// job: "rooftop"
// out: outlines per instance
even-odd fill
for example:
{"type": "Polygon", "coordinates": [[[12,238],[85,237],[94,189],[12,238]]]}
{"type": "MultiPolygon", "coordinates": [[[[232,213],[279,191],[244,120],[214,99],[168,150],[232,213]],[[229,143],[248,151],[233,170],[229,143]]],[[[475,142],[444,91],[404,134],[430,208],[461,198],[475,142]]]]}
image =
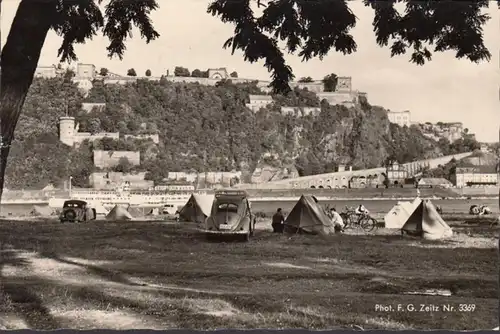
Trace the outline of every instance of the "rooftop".
{"type": "Polygon", "coordinates": [[[482,174],[494,174],[498,172],[498,167],[496,166],[476,166],[474,167],[457,167],[456,169],[456,173],[459,174],[471,173],[482,174]]]}
{"type": "Polygon", "coordinates": [[[272,100],[272,96],[270,95],[249,95],[250,100],[272,100]]]}

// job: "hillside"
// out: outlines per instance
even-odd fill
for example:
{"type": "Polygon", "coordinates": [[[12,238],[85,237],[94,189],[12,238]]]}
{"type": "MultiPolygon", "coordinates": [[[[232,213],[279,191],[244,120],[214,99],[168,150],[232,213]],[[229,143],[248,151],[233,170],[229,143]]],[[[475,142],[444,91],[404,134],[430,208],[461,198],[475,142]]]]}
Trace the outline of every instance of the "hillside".
{"type": "Polygon", "coordinates": [[[296,167],[301,176],[329,172],[340,164],[352,165],[354,169],[380,166],[391,158],[403,162],[435,156],[443,151],[439,144],[424,137],[417,127],[403,128],[389,123],[384,108],[371,106],[366,102],[352,109],[341,106],[332,106],[320,101],[315,94],[306,90],[295,90],[288,96],[274,96],[275,104],[255,113],[245,107],[250,94],[262,94],[255,84],[235,84],[225,81],[214,87],[163,81],[155,82],[140,80],[136,83],[124,85],[104,85],[97,81],[85,99],[73,83],[67,78],[35,79],[26,101],[23,113],[17,127],[15,142],[11,150],[6,186],[11,189],[44,187],[49,182],[57,184],[72,174],[76,186],[85,186],[88,175],[96,169],[92,162],[92,150],[97,147],[111,150],[122,149],[139,149],[142,153],[142,162],[138,169],[149,170],[149,179],[160,180],[170,171],[194,170],[229,171],[234,169],[243,171],[246,179],[257,166],[296,167]],[[98,132],[104,131],[125,134],[158,133],[161,139],[157,149],[152,142],[137,140],[120,141],[106,140],[83,144],[77,151],[58,143],[58,117],[64,115],[66,110],[80,122],[79,131],[98,132]],[[321,114],[304,116],[282,115],[280,106],[321,106],[321,114]],[[106,110],[86,112],[81,110],[81,102],[106,102],[106,110]]]}
{"type": "Polygon", "coordinates": [[[476,151],[478,152],[475,152],[469,157],[462,159],[463,163],[468,165],[475,166],[485,165],[490,166],[494,166],[498,164],[498,158],[496,154],[490,153],[485,153],[480,151],[476,151]]]}

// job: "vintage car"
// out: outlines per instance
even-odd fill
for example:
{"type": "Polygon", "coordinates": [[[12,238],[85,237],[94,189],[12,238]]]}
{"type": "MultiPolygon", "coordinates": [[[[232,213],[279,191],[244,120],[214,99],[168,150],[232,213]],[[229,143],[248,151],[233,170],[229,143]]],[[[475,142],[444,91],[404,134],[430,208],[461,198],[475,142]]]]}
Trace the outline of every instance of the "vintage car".
{"type": "Polygon", "coordinates": [[[61,223],[68,222],[84,222],[96,219],[96,209],[90,207],[90,206],[87,202],[80,200],[68,200],[64,202],[62,211],[60,215],[60,219],[61,223]]]}
{"type": "Polygon", "coordinates": [[[248,194],[244,191],[226,190],[224,191],[216,191],[214,200],[210,214],[205,221],[205,225],[203,230],[209,238],[216,236],[242,236],[246,242],[253,236],[256,219],[255,215],[251,211],[250,203],[248,199],[248,194]]]}

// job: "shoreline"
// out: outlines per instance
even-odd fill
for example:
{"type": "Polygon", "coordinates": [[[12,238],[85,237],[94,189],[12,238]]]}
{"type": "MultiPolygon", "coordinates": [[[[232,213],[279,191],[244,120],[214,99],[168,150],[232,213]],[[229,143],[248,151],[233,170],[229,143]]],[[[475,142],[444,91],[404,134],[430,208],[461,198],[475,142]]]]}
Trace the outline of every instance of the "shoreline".
{"type": "MultiPolygon", "coordinates": [[[[315,196],[318,201],[410,201],[414,200],[417,196],[411,197],[351,197],[347,198],[345,197],[323,196],[315,196]]],[[[250,198],[250,202],[277,202],[298,201],[301,196],[294,196],[292,197],[256,197],[250,198]]],[[[499,196],[494,196],[488,197],[484,196],[478,197],[445,197],[445,198],[434,196],[436,197],[430,197],[421,197],[421,199],[432,200],[474,200],[485,199],[490,200],[499,199],[499,196]]]]}
{"type": "MultiPolygon", "coordinates": [[[[415,199],[415,196],[411,197],[348,197],[326,196],[315,196],[318,201],[411,201],[415,199]]],[[[421,197],[422,199],[435,200],[464,200],[462,201],[471,200],[498,200],[500,196],[470,196],[448,197],[428,196],[426,197],[421,197]]],[[[263,196],[261,197],[250,197],[250,202],[294,202],[299,200],[300,196],[279,197],[273,196],[274,197],[263,196]]],[[[11,201],[7,200],[5,201],[1,201],[0,205],[49,205],[49,200],[40,200],[32,199],[34,200],[21,201],[17,200],[11,201]]]]}

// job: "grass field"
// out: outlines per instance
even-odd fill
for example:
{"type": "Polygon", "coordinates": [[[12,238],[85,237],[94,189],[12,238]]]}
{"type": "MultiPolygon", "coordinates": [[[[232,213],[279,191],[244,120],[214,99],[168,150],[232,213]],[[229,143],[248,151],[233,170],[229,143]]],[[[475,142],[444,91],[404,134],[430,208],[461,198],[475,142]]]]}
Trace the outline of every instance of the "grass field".
{"type": "Polygon", "coordinates": [[[478,222],[471,224],[450,224],[458,234],[450,241],[431,242],[408,238],[380,228],[376,234],[364,235],[360,231],[328,237],[272,235],[268,221],[260,221],[254,239],[248,243],[234,242],[207,242],[191,224],[170,224],[159,222],[96,222],[85,224],[61,224],[53,222],[13,222],[1,221],[0,229],[0,329],[110,328],[115,329],[143,328],[160,329],[177,328],[200,329],[233,328],[300,328],[325,329],[361,327],[365,329],[489,329],[498,326],[498,227],[478,222]],[[452,305],[457,309],[453,312],[401,312],[396,309],[398,304],[404,307],[413,303],[418,310],[421,304],[452,305]],[[452,297],[411,295],[403,293],[434,288],[447,289],[452,292],[452,297]],[[393,305],[395,312],[376,311],[376,304],[393,305]],[[458,310],[461,305],[475,305],[474,311],[458,310]]]}

